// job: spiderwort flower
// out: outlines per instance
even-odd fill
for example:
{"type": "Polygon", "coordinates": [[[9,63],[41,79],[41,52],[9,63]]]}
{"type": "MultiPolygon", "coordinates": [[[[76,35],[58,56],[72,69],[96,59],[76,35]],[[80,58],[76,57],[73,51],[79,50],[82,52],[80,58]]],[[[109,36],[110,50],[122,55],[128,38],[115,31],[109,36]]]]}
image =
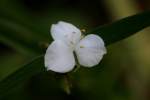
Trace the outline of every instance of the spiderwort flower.
{"type": "Polygon", "coordinates": [[[46,66],[47,70],[51,70],[55,72],[64,73],[68,72],[74,69],[74,67],[76,64],[74,54],[75,53],[77,57],[79,64],[85,67],[92,67],[98,64],[101,60],[104,54],[106,54],[106,49],[103,41],[102,38],[96,35],[92,34],[88,35],[84,37],[79,29],[73,25],[72,24],[61,21],[60,20],[57,24],[53,24],[51,27],[51,30],[50,30],[52,37],[54,40],[49,46],[46,52],[45,57],[45,68],[46,66]]]}

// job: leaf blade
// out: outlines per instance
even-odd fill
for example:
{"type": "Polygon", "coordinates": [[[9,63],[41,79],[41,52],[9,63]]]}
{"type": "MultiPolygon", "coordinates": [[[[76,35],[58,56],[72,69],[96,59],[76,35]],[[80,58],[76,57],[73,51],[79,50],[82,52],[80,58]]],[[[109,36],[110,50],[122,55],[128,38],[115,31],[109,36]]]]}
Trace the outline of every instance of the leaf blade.
{"type": "Polygon", "coordinates": [[[42,50],[40,49],[39,44],[41,41],[46,40],[46,39],[41,36],[40,36],[34,32],[32,31],[34,30],[28,29],[28,28],[16,23],[3,18],[0,18],[0,41],[5,44],[11,47],[17,51],[23,53],[21,54],[32,55],[37,55],[41,54],[42,50]]]}
{"type": "Polygon", "coordinates": [[[141,13],[131,16],[127,17],[113,23],[106,25],[105,25],[101,27],[96,28],[95,30],[88,33],[89,34],[96,34],[100,36],[104,39],[106,45],[111,45],[109,44],[114,43],[128,37],[145,28],[149,26],[150,26],[150,11],[146,11],[146,12],[141,13]]]}
{"type": "Polygon", "coordinates": [[[43,62],[43,55],[42,55],[40,56],[39,56],[33,59],[33,60],[26,64],[15,72],[10,75],[4,79],[0,81],[0,98],[1,98],[7,94],[7,92],[14,88],[14,86],[15,86],[21,83],[22,82],[26,81],[27,80],[33,76],[41,72],[44,72],[45,71],[45,67],[42,65],[44,65],[43,62]],[[40,66],[38,65],[41,64],[40,66]]]}

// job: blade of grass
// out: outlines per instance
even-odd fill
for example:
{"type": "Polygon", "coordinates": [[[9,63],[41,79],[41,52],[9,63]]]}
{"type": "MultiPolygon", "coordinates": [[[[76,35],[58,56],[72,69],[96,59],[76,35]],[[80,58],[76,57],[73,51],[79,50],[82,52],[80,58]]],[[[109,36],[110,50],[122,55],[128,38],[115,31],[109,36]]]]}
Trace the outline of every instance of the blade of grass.
{"type": "Polygon", "coordinates": [[[43,55],[41,56],[39,56],[34,59],[30,62],[24,65],[18,70],[10,75],[6,78],[0,82],[0,98],[1,98],[6,94],[8,94],[6,93],[15,87],[15,86],[25,81],[26,81],[33,76],[41,72],[44,72],[45,71],[45,67],[42,65],[44,65],[43,62],[43,55]]]}
{"type": "Polygon", "coordinates": [[[145,28],[149,26],[150,26],[150,11],[146,11],[146,12],[141,13],[131,16],[124,18],[118,21],[114,22],[110,24],[99,27],[92,31],[87,34],[96,34],[100,36],[104,39],[106,45],[112,44],[113,43],[119,41],[128,37],[145,28]]]}
{"type": "Polygon", "coordinates": [[[15,23],[9,21],[5,19],[0,19],[0,41],[10,46],[16,50],[24,54],[33,55],[42,53],[41,52],[41,50],[39,46],[39,42],[46,40],[44,37],[40,36],[32,31],[33,30],[30,30],[22,26],[15,23]]]}

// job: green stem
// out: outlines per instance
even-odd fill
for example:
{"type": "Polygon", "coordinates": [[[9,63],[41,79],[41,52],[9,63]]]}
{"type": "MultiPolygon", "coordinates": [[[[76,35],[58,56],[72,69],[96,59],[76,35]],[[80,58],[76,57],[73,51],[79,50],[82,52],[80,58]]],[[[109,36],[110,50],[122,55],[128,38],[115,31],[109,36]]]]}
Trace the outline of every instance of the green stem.
{"type": "Polygon", "coordinates": [[[80,64],[76,64],[76,66],[74,70],[73,71],[73,72],[77,72],[80,67],[80,64]]]}
{"type": "Polygon", "coordinates": [[[72,82],[71,84],[70,78],[67,73],[66,75],[65,73],[63,80],[63,88],[65,92],[69,95],[71,94],[72,82]]]}

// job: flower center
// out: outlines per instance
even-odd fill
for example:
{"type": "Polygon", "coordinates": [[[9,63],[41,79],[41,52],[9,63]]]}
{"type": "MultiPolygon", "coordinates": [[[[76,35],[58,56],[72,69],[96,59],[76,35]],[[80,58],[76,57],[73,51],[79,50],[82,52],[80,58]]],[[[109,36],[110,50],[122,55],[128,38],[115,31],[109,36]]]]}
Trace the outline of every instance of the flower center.
{"type": "Polygon", "coordinates": [[[84,48],[85,47],[81,45],[80,48],[84,48]]]}

